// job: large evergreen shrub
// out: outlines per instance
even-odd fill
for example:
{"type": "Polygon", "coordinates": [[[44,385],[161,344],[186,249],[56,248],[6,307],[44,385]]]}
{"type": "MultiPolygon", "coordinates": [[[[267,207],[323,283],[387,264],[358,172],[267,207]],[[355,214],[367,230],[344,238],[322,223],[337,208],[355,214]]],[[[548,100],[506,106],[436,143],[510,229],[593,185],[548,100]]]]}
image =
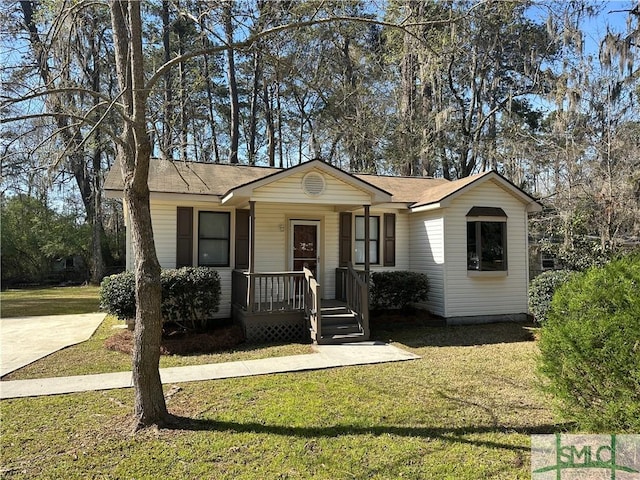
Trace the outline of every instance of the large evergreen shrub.
{"type": "Polygon", "coordinates": [[[406,309],[410,302],[419,302],[427,300],[428,296],[429,284],[426,274],[407,271],[385,271],[383,272],[374,272],[372,275],[371,304],[374,309],[406,309]]]}
{"type": "Polygon", "coordinates": [[[544,272],[536,277],[530,282],[528,298],[529,310],[534,317],[535,321],[541,324],[546,321],[549,308],[555,291],[570,279],[575,272],[567,270],[554,270],[544,272]]]}
{"type": "Polygon", "coordinates": [[[100,287],[100,308],[108,313],[117,317],[122,320],[134,319],[136,311],[135,298],[135,279],[133,271],[126,271],[121,273],[105,277],[102,281],[100,287]]]}
{"type": "Polygon", "coordinates": [[[564,416],[577,422],[582,430],[603,432],[640,431],[640,255],[617,260],[603,267],[595,267],[582,274],[576,275],[557,291],[553,299],[546,323],[542,327],[539,342],[540,352],[539,371],[546,377],[545,388],[558,399],[558,405],[564,416]]]}
{"type": "MultiPolygon", "coordinates": [[[[164,269],[161,273],[162,295],[162,309],[163,321],[176,323],[188,329],[196,330],[204,328],[213,315],[219,309],[221,287],[218,272],[210,268],[204,267],[185,267],[178,269],[164,269]]],[[[100,293],[100,302],[101,308],[123,320],[134,319],[136,311],[135,300],[135,279],[133,273],[128,271],[123,273],[106,277],[101,284],[100,293]]]]}

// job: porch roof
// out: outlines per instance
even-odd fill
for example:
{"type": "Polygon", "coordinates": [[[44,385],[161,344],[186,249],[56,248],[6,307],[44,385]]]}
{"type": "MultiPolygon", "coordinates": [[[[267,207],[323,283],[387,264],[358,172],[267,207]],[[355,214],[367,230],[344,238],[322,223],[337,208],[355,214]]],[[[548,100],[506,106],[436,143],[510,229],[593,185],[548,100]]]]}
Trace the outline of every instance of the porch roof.
{"type": "Polygon", "coordinates": [[[371,199],[371,204],[388,203],[393,201],[392,193],[388,192],[376,185],[324,162],[320,160],[312,160],[284,170],[275,170],[270,174],[264,177],[253,179],[243,184],[229,190],[222,198],[222,203],[232,203],[245,201],[252,196],[255,190],[262,187],[295,174],[307,172],[318,171],[336,178],[354,188],[366,193],[371,199]]]}

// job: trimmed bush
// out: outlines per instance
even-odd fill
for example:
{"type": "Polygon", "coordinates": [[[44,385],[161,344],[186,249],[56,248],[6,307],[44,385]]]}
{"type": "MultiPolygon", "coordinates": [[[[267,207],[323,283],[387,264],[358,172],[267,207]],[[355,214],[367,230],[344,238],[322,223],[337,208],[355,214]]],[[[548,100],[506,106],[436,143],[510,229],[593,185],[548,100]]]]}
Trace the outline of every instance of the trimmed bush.
{"type": "Polygon", "coordinates": [[[539,372],[546,377],[545,388],[556,397],[561,412],[566,418],[574,420],[582,430],[600,432],[640,432],[640,255],[617,260],[603,267],[595,267],[584,273],[576,275],[557,291],[552,301],[547,320],[541,329],[539,345],[540,351],[539,372]]]}
{"type": "Polygon", "coordinates": [[[100,308],[108,313],[117,317],[123,320],[135,318],[136,307],[135,302],[135,280],[134,273],[130,271],[126,271],[121,273],[105,277],[102,281],[100,287],[100,308]]]}
{"type": "Polygon", "coordinates": [[[164,320],[174,322],[188,329],[196,330],[205,328],[208,321],[219,308],[221,286],[218,272],[210,268],[204,267],[185,267],[178,269],[169,269],[161,271],[162,295],[162,312],[164,320]]]}
{"type": "MultiPolygon", "coordinates": [[[[185,267],[178,269],[166,269],[161,271],[162,297],[162,309],[163,321],[176,323],[187,329],[194,330],[205,328],[208,320],[218,311],[220,299],[220,279],[217,271],[206,267],[185,267]]],[[[100,293],[100,305],[102,309],[123,320],[134,319],[136,314],[135,297],[135,280],[133,272],[127,272],[106,277],[101,284],[100,293]]]]}
{"type": "Polygon", "coordinates": [[[575,272],[567,270],[556,270],[544,272],[535,278],[530,283],[528,297],[529,310],[534,317],[535,321],[541,324],[547,319],[547,314],[554,294],[557,289],[568,281],[575,272]]]}
{"type": "Polygon", "coordinates": [[[383,272],[374,272],[372,275],[371,304],[374,309],[401,309],[405,310],[411,302],[418,302],[427,300],[429,287],[427,276],[424,274],[406,271],[387,271],[383,272]]]}

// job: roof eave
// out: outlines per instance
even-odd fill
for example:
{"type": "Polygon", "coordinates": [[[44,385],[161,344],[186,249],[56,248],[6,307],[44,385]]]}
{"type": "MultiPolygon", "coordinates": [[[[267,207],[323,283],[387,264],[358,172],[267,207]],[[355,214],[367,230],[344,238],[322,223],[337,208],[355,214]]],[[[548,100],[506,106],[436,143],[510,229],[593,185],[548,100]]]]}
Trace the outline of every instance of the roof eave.
{"type": "Polygon", "coordinates": [[[432,203],[414,206],[409,207],[412,214],[413,213],[417,213],[431,211],[443,208],[446,206],[440,202],[434,202],[436,203],[432,203]]]}
{"type": "Polygon", "coordinates": [[[222,198],[223,203],[229,202],[234,196],[246,199],[252,197],[255,189],[259,188],[273,182],[277,181],[298,171],[302,170],[315,168],[321,170],[326,174],[334,176],[356,188],[366,191],[371,197],[371,204],[389,203],[392,202],[392,194],[379,188],[372,184],[330,165],[318,160],[314,160],[283,170],[279,171],[267,176],[230,189],[222,198]]]}

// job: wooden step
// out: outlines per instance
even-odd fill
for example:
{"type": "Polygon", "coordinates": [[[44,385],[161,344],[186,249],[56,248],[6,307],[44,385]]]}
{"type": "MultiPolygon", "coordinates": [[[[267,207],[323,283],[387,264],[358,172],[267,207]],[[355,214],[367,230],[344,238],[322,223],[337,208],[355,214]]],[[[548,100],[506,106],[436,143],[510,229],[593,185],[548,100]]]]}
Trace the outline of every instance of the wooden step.
{"type": "Polygon", "coordinates": [[[365,338],[363,333],[340,334],[328,335],[323,335],[318,343],[323,344],[333,344],[350,343],[369,340],[365,338]]]}
{"type": "Polygon", "coordinates": [[[323,322],[322,328],[322,332],[321,332],[323,336],[328,335],[340,335],[361,333],[360,327],[357,322],[353,322],[338,324],[327,325],[323,322]]]}

